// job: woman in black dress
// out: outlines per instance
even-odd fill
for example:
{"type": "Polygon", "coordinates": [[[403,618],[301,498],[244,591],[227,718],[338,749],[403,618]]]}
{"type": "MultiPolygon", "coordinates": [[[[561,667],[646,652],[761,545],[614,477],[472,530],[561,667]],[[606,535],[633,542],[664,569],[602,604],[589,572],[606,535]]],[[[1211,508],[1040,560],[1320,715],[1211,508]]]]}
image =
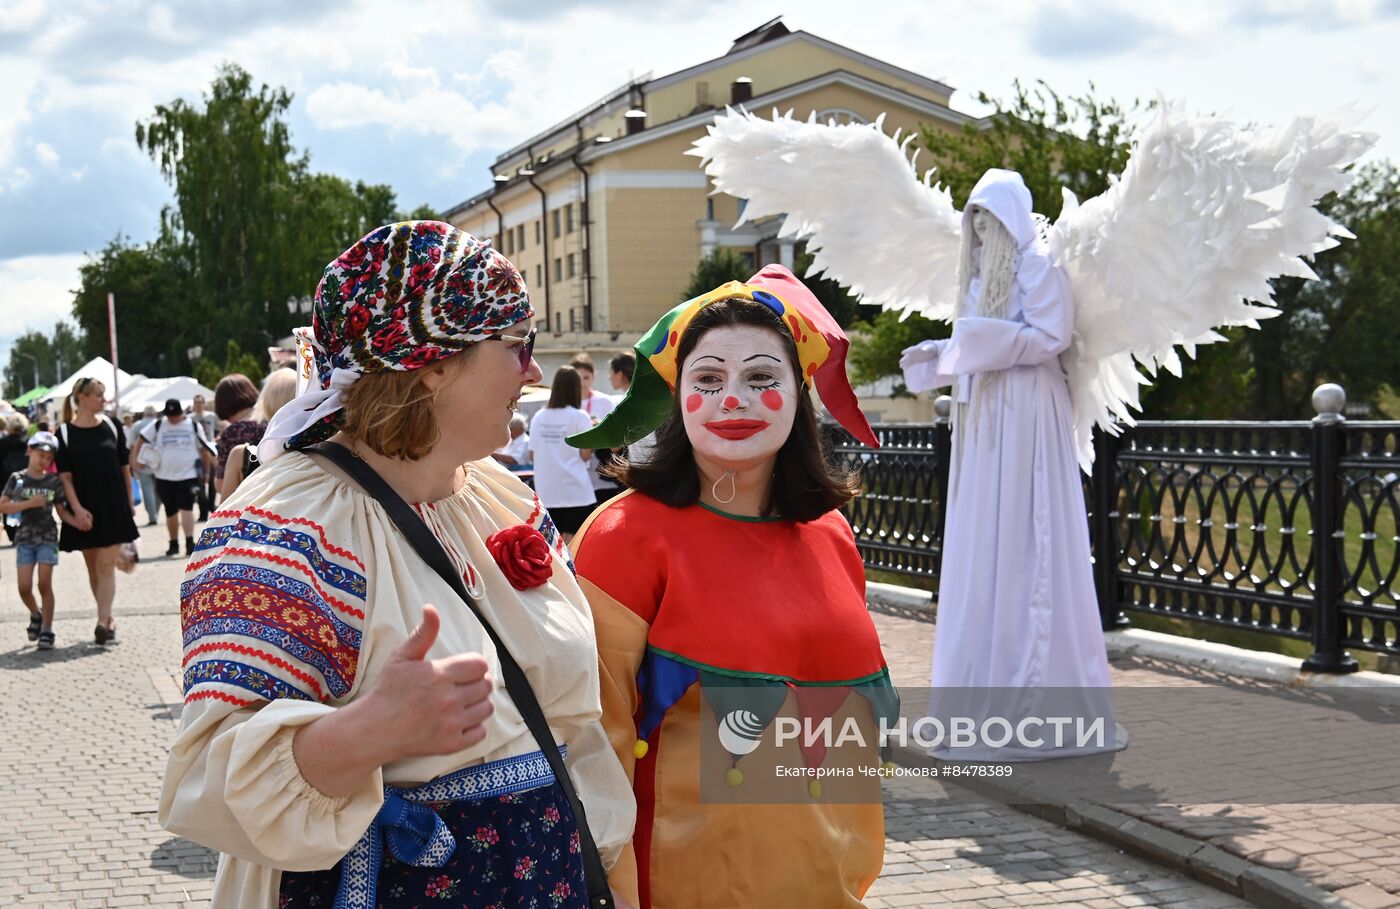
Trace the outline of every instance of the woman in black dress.
{"type": "Polygon", "coordinates": [[[64,524],[59,543],[61,551],[82,551],[98,612],[95,639],[99,645],[115,641],[115,626],[112,610],[115,593],[115,570],[121,545],[139,537],[133,517],[135,509],[125,436],[116,422],[104,413],[105,385],[97,379],[81,378],[75,384],[70,398],[65,398],[57,463],[61,480],[77,526],[64,524]]]}

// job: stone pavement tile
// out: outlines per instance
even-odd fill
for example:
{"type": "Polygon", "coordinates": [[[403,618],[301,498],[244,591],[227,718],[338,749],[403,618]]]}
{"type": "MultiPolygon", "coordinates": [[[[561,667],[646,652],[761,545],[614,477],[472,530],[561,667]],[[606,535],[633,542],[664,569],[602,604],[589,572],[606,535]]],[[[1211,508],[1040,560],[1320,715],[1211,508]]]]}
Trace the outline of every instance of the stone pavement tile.
{"type": "Polygon", "coordinates": [[[885,905],[913,905],[978,909],[990,906],[1085,906],[1091,899],[1118,908],[1118,898],[1136,899],[1143,906],[1196,907],[1225,896],[1224,906],[1245,906],[1243,901],[1119,851],[1111,846],[1001,805],[978,805],[973,811],[966,807],[971,795],[962,791],[950,800],[948,788],[936,781],[898,778],[884,782],[887,815],[895,819],[886,825],[891,849],[886,856],[923,855],[948,857],[919,863],[921,873],[895,872],[908,864],[890,865],[871,893],[885,905]]]}
{"type": "MultiPolygon", "coordinates": [[[[207,907],[216,859],[212,852],[160,830],[154,817],[165,756],[178,717],[180,648],[176,595],[183,560],[152,559],[118,581],[119,645],[102,648],[91,643],[92,612],[80,559],[64,558],[57,571],[59,647],[42,655],[24,641],[24,616],[11,585],[0,583],[0,727],[23,734],[0,737],[0,889],[0,905],[51,907],[150,905],[207,907]],[[43,798],[38,798],[33,767],[37,756],[45,766],[43,798]]],[[[1245,905],[1239,900],[1046,821],[999,805],[974,804],[966,791],[953,800],[936,781],[886,780],[887,848],[885,872],[872,891],[870,906],[996,909],[1012,906],[1083,906],[1088,899],[1141,899],[1170,909],[1245,905]]],[[[147,553],[163,548],[157,527],[142,540],[147,553]]]]}
{"type": "MultiPolygon", "coordinates": [[[[1332,891],[1367,884],[1400,899],[1400,804],[1249,804],[1248,785],[1241,785],[1238,804],[1187,805],[1116,804],[1110,807],[1163,829],[1218,848],[1237,857],[1283,870],[1317,887],[1332,891]]],[[[877,605],[870,608],[896,685],[927,688],[935,625],[925,617],[877,605]]],[[[1131,657],[1111,661],[1114,686],[1176,688],[1225,687],[1283,696],[1282,690],[1266,682],[1247,680],[1155,659],[1131,657]]],[[[1191,747],[1206,751],[1231,743],[1236,754],[1239,741],[1249,741],[1251,724],[1259,725],[1255,717],[1233,716],[1217,730],[1190,724],[1191,716],[1160,718],[1192,730],[1191,747]]],[[[1279,780],[1311,781],[1315,766],[1290,765],[1276,754],[1259,754],[1257,766],[1279,780]]],[[[1377,782],[1393,784],[1393,772],[1378,759],[1375,770],[1377,782]]],[[[1353,792],[1364,792],[1379,783],[1361,780],[1353,792]]],[[[1278,791],[1262,783],[1254,791],[1261,793],[1278,791]]]]}
{"type": "MultiPolygon", "coordinates": [[[[156,825],[155,811],[166,750],[175,730],[171,703],[150,683],[149,666],[170,677],[179,670],[180,652],[177,591],[182,565],[177,560],[143,563],[134,575],[117,577],[119,644],[104,649],[92,643],[93,611],[81,559],[64,554],[56,573],[58,648],[42,654],[23,638],[23,614],[7,570],[0,586],[0,727],[22,733],[0,737],[0,880],[24,888],[18,902],[0,897],[0,905],[43,906],[181,904],[207,905],[212,883],[213,857],[207,850],[171,836],[156,825]],[[170,895],[156,892],[163,883],[177,888],[170,895]],[[36,760],[43,763],[42,777],[33,770],[36,760]]],[[[10,549],[0,549],[0,559],[13,560],[10,549]]]]}
{"type": "Polygon", "coordinates": [[[1371,884],[1359,884],[1336,891],[1336,895],[1353,903],[1360,909],[1393,909],[1400,906],[1400,899],[1389,893],[1371,884]]]}

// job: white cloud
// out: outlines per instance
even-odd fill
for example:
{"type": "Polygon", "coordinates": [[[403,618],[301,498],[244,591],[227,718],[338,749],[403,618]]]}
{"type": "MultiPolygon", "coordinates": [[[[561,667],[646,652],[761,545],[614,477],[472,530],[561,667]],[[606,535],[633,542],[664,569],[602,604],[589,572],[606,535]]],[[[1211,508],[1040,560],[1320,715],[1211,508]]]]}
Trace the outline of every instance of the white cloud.
{"type": "Polygon", "coordinates": [[[48,334],[58,322],[70,318],[73,292],[79,284],[78,271],[86,258],[82,253],[29,256],[0,260],[0,312],[5,316],[0,322],[0,364],[9,363],[9,350],[16,338],[32,330],[48,334]]]}
{"type": "MultiPolygon", "coordinates": [[[[24,229],[0,230],[0,247],[9,252],[64,252],[70,262],[61,315],[83,250],[99,248],[120,231],[140,242],[153,235],[169,190],[133,140],[133,123],[178,96],[197,104],[222,61],[237,61],[259,81],[297,93],[291,110],[294,143],[312,154],[312,166],[356,180],[391,184],[403,205],[451,205],[486,187],[490,159],[646,70],[664,75],[725,53],[731,41],[777,11],[738,4],[719,6],[687,0],[547,0],[532,6],[500,0],[422,0],[386,27],[383,0],[244,0],[232,5],[220,0],[0,0],[0,79],[7,96],[0,108],[0,197],[24,229]]],[[[1061,93],[1080,93],[1093,80],[1101,98],[1151,97],[1159,90],[1197,110],[1232,110],[1242,119],[1266,123],[1355,99],[1363,107],[1381,106],[1366,124],[1384,135],[1381,153],[1398,154],[1400,57],[1390,52],[1397,42],[1398,0],[1182,0],[1159,9],[1128,0],[1006,0],[985,4],[940,4],[936,18],[909,0],[868,0],[854,16],[847,0],[809,0],[786,24],[959,87],[954,106],[969,111],[978,90],[1006,98],[1013,79],[1044,79],[1061,93]]],[[[7,318],[16,297],[1,297],[7,318]]]]}
{"type": "Polygon", "coordinates": [[[338,82],[320,86],[307,97],[306,110],[313,123],[320,129],[339,130],[375,127],[428,137],[438,136],[447,139],[463,152],[493,149],[530,128],[530,118],[497,102],[477,106],[460,93],[435,86],[409,92],[390,92],[349,82],[338,82]]]}

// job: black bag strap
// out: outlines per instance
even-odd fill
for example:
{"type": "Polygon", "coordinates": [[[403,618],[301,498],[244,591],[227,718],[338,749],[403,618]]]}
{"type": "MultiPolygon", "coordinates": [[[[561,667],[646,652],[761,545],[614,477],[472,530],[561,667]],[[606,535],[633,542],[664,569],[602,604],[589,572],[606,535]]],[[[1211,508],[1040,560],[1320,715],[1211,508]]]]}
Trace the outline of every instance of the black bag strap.
{"type": "Polygon", "coordinates": [[[495,646],[506,688],[554,773],[557,782],[567,799],[577,824],[591,907],[595,909],[611,909],[613,902],[605,871],[579,799],[558,747],[527,677],[485,616],[456,571],[442,545],[413,510],[371,466],[337,443],[323,442],[304,449],[324,456],[350,476],[384,507],[390,518],[420,557],[453,589],[474,614],[495,646]]]}

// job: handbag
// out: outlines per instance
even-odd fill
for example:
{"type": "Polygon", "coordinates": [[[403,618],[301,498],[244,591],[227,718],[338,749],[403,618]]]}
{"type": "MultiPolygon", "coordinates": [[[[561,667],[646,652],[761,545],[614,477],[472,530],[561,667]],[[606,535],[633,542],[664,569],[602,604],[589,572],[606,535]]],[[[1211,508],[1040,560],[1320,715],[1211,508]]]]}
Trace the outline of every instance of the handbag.
{"type": "Polygon", "coordinates": [[[154,471],[159,469],[161,458],[161,450],[157,447],[163,418],[156,421],[154,436],[150,442],[142,445],[137,458],[138,465],[147,470],[154,471]]]}
{"type": "Polygon", "coordinates": [[[373,468],[337,443],[323,442],[303,449],[324,456],[355,480],[365,491],[382,505],[390,518],[415,551],[460,597],[483,627],[495,647],[507,690],[552,770],[576,820],[591,909],[611,909],[614,904],[604,868],[581,803],[557,745],[528,679],[484,614],[456,571],[442,545],[412,509],[373,468]]]}

